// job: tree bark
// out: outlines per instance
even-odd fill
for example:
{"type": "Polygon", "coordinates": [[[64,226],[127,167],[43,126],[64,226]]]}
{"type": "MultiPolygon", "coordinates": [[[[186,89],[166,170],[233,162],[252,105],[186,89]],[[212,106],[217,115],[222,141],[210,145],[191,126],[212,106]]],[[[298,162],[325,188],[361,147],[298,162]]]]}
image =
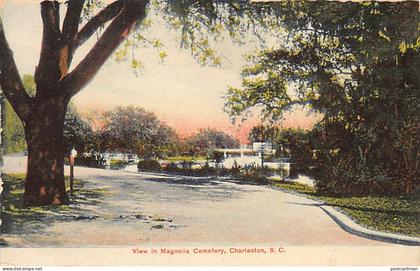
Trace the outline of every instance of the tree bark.
{"type": "Polygon", "coordinates": [[[74,0],[68,2],[68,11],[64,19],[62,31],[60,29],[60,10],[58,1],[42,1],[41,6],[41,12],[43,24],[43,37],[39,64],[35,72],[35,79],[37,87],[35,98],[26,93],[13,58],[13,54],[7,42],[2,23],[0,17],[0,86],[24,125],[25,133],[28,149],[28,164],[24,200],[26,206],[57,205],[66,203],[68,199],[66,192],[64,177],[64,121],[67,105],[70,99],[79,91],[93,78],[104,63],[133,29],[146,15],[146,10],[149,0],[120,0],[109,5],[90,20],[79,33],[78,29],[81,14],[85,0],[74,0]],[[100,27],[109,21],[111,22],[94,46],[72,72],[68,71],[75,50],[85,41],[100,27]]]}
{"type": "Polygon", "coordinates": [[[28,159],[27,176],[25,184],[25,188],[24,201],[26,206],[57,205],[68,203],[68,199],[66,191],[64,175],[64,129],[64,119],[67,106],[67,101],[61,101],[56,98],[47,101],[43,100],[39,105],[33,115],[24,127],[28,149],[28,159]]]}

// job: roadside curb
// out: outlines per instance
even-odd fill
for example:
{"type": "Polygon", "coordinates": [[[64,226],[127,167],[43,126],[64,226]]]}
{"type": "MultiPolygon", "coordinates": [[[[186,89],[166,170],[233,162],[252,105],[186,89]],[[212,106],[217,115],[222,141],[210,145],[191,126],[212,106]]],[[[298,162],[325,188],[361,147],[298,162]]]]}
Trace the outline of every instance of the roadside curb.
{"type": "Polygon", "coordinates": [[[403,245],[416,246],[420,246],[420,238],[412,237],[398,234],[382,232],[368,229],[358,224],[352,219],[347,215],[343,213],[340,209],[329,206],[323,201],[295,191],[285,189],[271,185],[270,187],[277,190],[294,195],[306,198],[313,201],[317,203],[316,206],[319,207],[329,216],[344,230],[354,235],[373,240],[403,245]]]}
{"type": "Polygon", "coordinates": [[[381,232],[367,229],[359,225],[348,217],[342,213],[330,206],[320,205],[320,208],[325,212],[344,230],[352,234],[369,239],[404,245],[416,246],[420,246],[420,238],[412,237],[396,234],[381,232]]]}

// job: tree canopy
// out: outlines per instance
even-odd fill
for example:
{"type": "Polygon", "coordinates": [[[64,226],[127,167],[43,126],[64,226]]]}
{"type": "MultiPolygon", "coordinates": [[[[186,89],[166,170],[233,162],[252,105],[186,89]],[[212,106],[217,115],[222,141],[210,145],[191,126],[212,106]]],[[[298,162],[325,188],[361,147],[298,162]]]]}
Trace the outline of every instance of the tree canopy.
{"type": "MultiPolygon", "coordinates": [[[[326,140],[319,139],[321,149],[330,162],[324,160],[322,175],[326,178],[347,179],[343,176],[331,175],[327,168],[337,164],[356,165],[353,169],[341,169],[336,172],[358,171],[381,176],[383,183],[390,178],[400,184],[406,182],[406,192],[412,191],[419,168],[419,92],[420,42],[418,25],[419,19],[419,2],[382,3],[377,2],[351,3],[326,2],[321,4],[313,2],[295,2],[289,13],[284,14],[284,23],[289,32],[289,39],[276,47],[263,50],[249,57],[249,65],[243,69],[243,79],[242,88],[230,88],[226,95],[226,109],[234,119],[242,115],[254,107],[261,107],[264,118],[275,120],[281,119],[284,113],[295,105],[306,105],[323,114],[322,127],[326,140]]],[[[365,175],[362,179],[369,180],[365,175]]]]}
{"type": "Polygon", "coordinates": [[[212,149],[221,148],[238,148],[240,144],[238,140],[234,137],[222,131],[217,130],[212,128],[207,128],[205,129],[201,129],[194,135],[186,139],[185,139],[187,147],[192,153],[197,154],[204,155],[208,155],[212,149]]]}
{"type": "Polygon", "coordinates": [[[155,114],[138,107],[128,106],[130,107],[119,107],[114,110],[104,113],[104,122],[102,132],[107,135],[108,147],[108,151],[111,151],[137,155],[142,158],[148,158],[161,157],[174,149],[178,139],[177,135],[173,129],[160,121],[155,114]]]}

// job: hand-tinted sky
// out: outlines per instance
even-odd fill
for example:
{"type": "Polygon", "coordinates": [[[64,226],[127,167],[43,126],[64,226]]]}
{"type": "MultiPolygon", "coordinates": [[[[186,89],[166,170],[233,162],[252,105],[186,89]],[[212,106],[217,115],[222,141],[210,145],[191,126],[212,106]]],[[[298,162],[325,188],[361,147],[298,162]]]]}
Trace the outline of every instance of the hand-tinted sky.
{"type": "MultiPolygon", "coordinates": [[[[148,32],[163,41],[168,57],[161,63],[156,49],[148,48],[140,48],[136,53],[145,66],[137,77],[131,70],[128,62],[116,63],[113,58],[109,59],[91,83],[72,100],[80,112],[88,113],[94,111],[102,112],[117,106],[132,105],[138,106],[154,112],[169,125],[173,127],[182,135],[188,135],[200,128],[211,127],[221,129],[240,138],[242,142],[246,142],[246,135],[250,128],[258,122],[257,115],[243,123],[232,125],[227,114],[223,112],[223,96],[228,86],[240,86],[240,68],[245,64],[242,55],[255,49],[255,44],[251,41],[246,45],[240,47],[232,43],[227,39],[215,47],[223,57],[223,67],[203,67],[192,58],[189,51],[180,49],[173,30],[168,30],[160,24],[153,24],[148,32]]],[[[9,43],[14,53],[15,59],[21,74],[33,74],[39,57],[42,29],[39,6],[38,1],[18,1],[18,3],[7,1],[3,6],[1,14],[9,43]]],[[[283,126],[310,127],[314,120],[314,116],[308,116],[300,110],[287,115],[288,116],[283,126]]],[[[80,49],[75,58],[74,63],[80,61],[95,41],[95,37],[80,49]]]]}

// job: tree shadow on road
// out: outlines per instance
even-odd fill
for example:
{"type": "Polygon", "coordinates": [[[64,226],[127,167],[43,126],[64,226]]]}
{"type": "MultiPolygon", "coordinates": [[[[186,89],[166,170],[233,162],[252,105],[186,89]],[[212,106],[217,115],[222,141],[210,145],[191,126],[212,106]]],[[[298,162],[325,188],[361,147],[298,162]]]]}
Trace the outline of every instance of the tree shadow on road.
{"type": "MultiPolygon", "coordinates": [[[[23,203],[24,185],[24,175],[10,174],[12,175],[2,174],[3,184],[3,191],[1,195],[1,219],[2,223],[0,229],[1,234],[19,235],[24,234],[39,233],[43,232],[47,229],[54,223],[60,221],[70,221],[91,220],[97,218],[84,208],[88,205],[94,205],[100,203],[101,194],[94,190],[84,190],[82,181],[75,181],[75,195],[71,197],[69,205],[51,206],[45,206],[25,208],[23,203]]],[[[7,242],[3,239],[0,239],[0,246],[8,246],[7,242]]]]}
{"type": "Polygon", "coordinates": [[[205,177],[190,176],[174,175],[169,175],[165,174],[160,176],[159,175],[151,176],[145,179],[146,181],[163,182],[169,184],[191,185],[192,186],[196,185],[199,186],[219,186],[227,183],[231,183],[241,185],[250,185],[259,186],[268,184],[268,182],[261,182],[249,180],[231,178],[229,177],[219,177],[215,176],[205,177]]]}

